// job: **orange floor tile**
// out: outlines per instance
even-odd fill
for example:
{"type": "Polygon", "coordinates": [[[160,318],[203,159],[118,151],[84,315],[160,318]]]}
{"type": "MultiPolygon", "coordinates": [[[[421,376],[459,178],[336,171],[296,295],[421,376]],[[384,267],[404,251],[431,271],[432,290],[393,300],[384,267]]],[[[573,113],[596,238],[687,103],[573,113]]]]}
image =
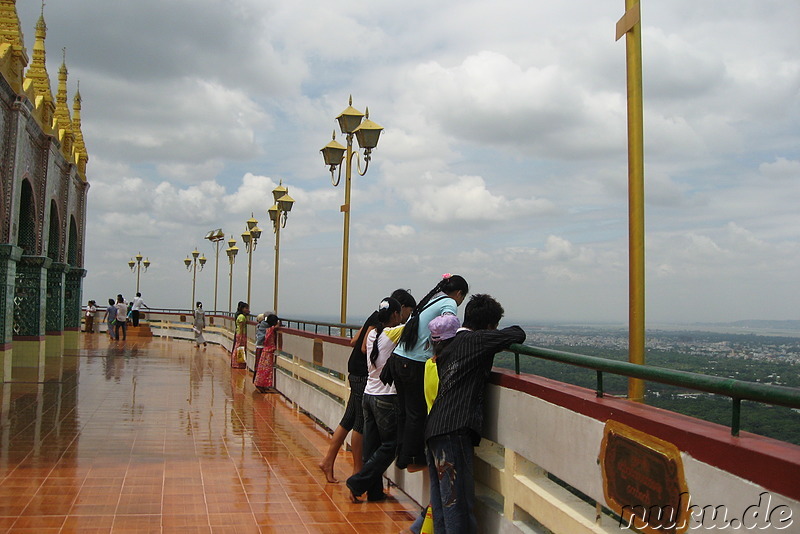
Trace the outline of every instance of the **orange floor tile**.
{"type": "MultiPolygon", "coordinates": [[[[350,503],[345,484],[327,484],[317,465],[328,444],[328,436],[307,417],[294,411],[282,396],[259,394],[243,370],[231,370],[221,348],[196,349],[190,342],[130,337],[124,344],[111,342],[103,335],[82,335],[80,350],[67,350],[63,358],[48,358],[46,376],[56,378],[44,383],[4,383],[0,395],[0,532],[103,532],[358,533],[396,533],[409,525],[419,510],[416,504],[394,487],[385,503],[350,503]]],[[[337,461],[336,476],[342,481],[353,467],[343,451],[337,461]]]]}

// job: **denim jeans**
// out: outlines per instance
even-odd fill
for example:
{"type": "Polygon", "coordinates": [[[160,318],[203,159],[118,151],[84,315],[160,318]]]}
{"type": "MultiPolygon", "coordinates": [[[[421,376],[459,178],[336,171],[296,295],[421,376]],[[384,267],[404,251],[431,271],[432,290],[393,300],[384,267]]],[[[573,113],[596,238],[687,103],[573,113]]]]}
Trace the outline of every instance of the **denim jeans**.
{"type": "Polygon", "coordinates": [[[397,411],[397,402],[396,395],[385,395],[377,396],[365,394],[363,398],[364,427],[363,448],[363,454],[364,464],[360,472],[348,478],[346,484],[353,494],[360,495],[366,492],[369,500],[381,500],[384,496],[382,475],[395,459],[397,440],[397,429],[396,425],[397,411]]]}
{"type": "Polygon", "coordinates": [[[117,320],[115,323],[115,338],[119,341],[119,332],[121,327],[123,333],[123,340],[126,339],[127,329],[127,323],[125,318],[121,321],[117,320]]]}
{"type": "Polygon", "coordinates": [[[439,534],[474,534],[478,531],[474,511],[474,502],[475,498],[473,464],[474,451],[472,437],[467,431],[458,431],[430,438],[427,443],[428,449],[427,454],[431,485],[430,498],[434,524],[434,533],[439,534]]]}
{"type": "Polygon", "coordinates": [[[424,394],[424,375],[425,363],[394,355],[390,359],[391,370],[398,396],[399,411],[398,416],[398,452],[397,467],[404,470],[409,464],[426,465],[424,437],[427,409],[424,394]]]}

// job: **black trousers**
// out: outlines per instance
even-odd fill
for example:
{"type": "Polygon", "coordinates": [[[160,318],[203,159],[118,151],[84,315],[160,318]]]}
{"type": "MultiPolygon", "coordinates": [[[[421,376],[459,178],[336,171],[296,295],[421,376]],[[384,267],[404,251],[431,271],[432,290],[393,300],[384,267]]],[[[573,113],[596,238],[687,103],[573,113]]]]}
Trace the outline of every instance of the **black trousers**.
{"type": "Polygon", "coordinates": [[[425,363],[399,356],[395,354],[390,359],[391,371],[398,397],[398,415],[397,419],[398,433],[398,457],[395,464],[402,470],[411,464],[427,465],[424,440],[427,409],[424,393],[424,377],[425,363]]]}
{"type": "Polygon", "coordinates": [[[138,327],[139,326],[139,322],[140,314],[139,310],[132,310],[131,314],[133,326],[138,327]]]}

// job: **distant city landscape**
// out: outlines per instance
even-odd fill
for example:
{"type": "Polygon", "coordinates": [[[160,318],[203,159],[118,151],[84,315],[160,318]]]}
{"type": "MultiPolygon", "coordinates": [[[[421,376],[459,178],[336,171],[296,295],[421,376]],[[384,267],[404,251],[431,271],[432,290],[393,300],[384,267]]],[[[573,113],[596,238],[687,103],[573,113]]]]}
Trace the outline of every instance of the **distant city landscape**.
{"type": "MultiPolygon", "coordinates": [[[[648,330],[646,337],[646,363],[653,366],[786,387],[800,388],[800,321],[746,322],[721,325],[672,325],[648,330]]],[[[615,325],[529,325],[523,326],[528,336],[525,344],[533,346],[624,361],[628,358],[628,329],[615,325]]],[[[728,426],[731,419],[731,402],[729,398],[655,383],[647,383],[645,403],[728,426]]],[[[744,401],[741,422],[742,430],[800,444],[800,411],[782,407],[744,401]]],[[[521,358],[521,371],[593,389],[596,379],[594,371],[535,358],[521,358]]],[[[625,397],[628,381],[623,377],[605,374],[604,387],[608,393],[625,397]]],[[[513,369],[514,359],[509,353],[496,356],[495,365],[513,369]]]]}

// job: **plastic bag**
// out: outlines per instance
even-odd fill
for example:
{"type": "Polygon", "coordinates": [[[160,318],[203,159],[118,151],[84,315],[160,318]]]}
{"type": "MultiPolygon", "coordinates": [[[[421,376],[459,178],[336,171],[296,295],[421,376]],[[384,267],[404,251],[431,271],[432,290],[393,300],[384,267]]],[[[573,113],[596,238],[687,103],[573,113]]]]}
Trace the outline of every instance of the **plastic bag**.
{"type": "Polygon", "coordinates": [[[246,352],[244,347],[243,346],[239,346],[236,350],[236,362],[239,364],[245,364],[246,362],[246,352]]]}
{"type": "Polygon", "coordinates": [[[434,534],[434,529],[433,520],[431,506],[429,505],[427,506],[425,518],[422,525],[421,529],[420,534],[434,534]]]}

